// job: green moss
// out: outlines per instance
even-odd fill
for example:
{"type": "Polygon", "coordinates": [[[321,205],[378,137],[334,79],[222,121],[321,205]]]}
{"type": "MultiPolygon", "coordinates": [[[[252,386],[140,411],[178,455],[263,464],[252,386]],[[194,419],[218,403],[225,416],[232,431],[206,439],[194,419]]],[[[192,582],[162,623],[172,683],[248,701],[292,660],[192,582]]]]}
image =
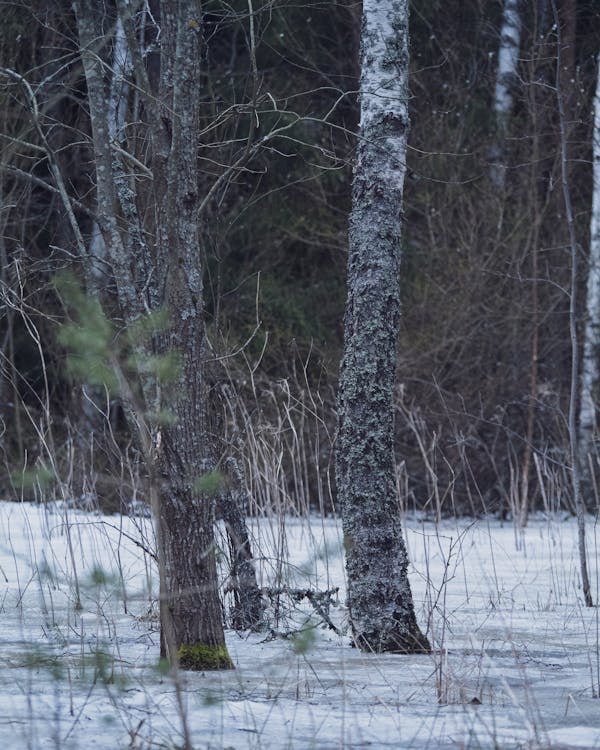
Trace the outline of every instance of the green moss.
{"type": "Polygon", "coordinates": [[[212,471],[197,478],[194,483],[194,489],[198,492],[209,496],[210,497],[216,497],[223,491],[225,484],[225,479],[224,475],[217,471],[212,471]]]}
{"type": "Polygon", "coordinates": [[[183,669],[197,671],[228,669],[234,668],[225,645],[217,645],[215,646],[202,643],[196,643],[192,645],[187,644],[181,645],[178,651],[179,666],[183,669]]]}

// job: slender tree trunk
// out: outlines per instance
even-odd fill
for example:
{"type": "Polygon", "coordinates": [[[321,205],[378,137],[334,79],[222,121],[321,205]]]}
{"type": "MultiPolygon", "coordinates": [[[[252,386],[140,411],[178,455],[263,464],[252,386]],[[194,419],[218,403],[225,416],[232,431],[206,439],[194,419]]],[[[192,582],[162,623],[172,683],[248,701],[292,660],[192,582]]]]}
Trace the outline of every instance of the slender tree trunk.
{"type": "MultiPolygon", "coordinates": [[[[127,43],[121,18],[118,16],[114,33],[113,52],[108,99],[106,103],[108,135],[111,144],[116,144],[123,134],[129,89],[128,78],[131,72],[131,60],[128,54],[127,43]]],[[[104,429],[106,395],[103,388],[83,383],[81,393],[81,421],[78,433],[78,446],[83,456],[90,448],[90,439],[98,440],[104,429]]],[[[88,254],[90,259],[88,277],[85,281],[87,293],[100,299],[107,274],[107,252],[103,236],[98,224],[94,223],[90,240],[88,254]]]]}
{"type": "MultiPolygon", "coordinates": [[[[542,226],[544,209],[548,199],[548,191],[541,192],[538,188],[540,181],[540,147],[541,129],[540,107],[538,99],[538,87],[530,84],[527,88],[532,124],[532,129],[529,190],[530,214],[530,226],[527,245],[530,263],[531,313],[531,355],[529,369],[529,385],[525,437],[520,469],[521,473],[519,488],[519,524],[522,529],[527,525],[530,508],[530,478],[534,446],[538,400],[540,329],[539,278],[539,257],[540,231],[542,226]]],[[[539,60],[542,55],[542,40],[546,22],[542,8],[538,14],[539,22],[534,28],[533,53],[530,58],[529,81],[537,80],[539,60]]]]}
{"type": "MultiPolygon", "coordinates": [[[[22,438],[19,421],[19,407],[17,399],[18,393],[15,378],[13,323],[14,311],[5,298],[9,295],[11,286],[9,279],[8,256],[5,240],[5,230],[9,216],[9,211],[5,209],[0,216],[0,308],[3,312],[0,316],[0,455],[5,456],[5,439],[7,428],[11,421],[15,422],[15,432],[19,449],[22,450],[22,438]]],[[[9,201],[5,199],[5,186],[4,176],[0,174],[0,204],[9,205],[9,201]]]]}
{"type": "MultiPolygon", "coordinates": [[[[560,0],[557,6],[556,20],[559,36],[559,50],[560,64],[558,72],[565,116],[565,126],[568,135],[570,135],[575,118],[576,80],[576,35],[577,13],[577,0],[560,0]]],[[[570,142],[569,136],[566,143],[570,142]]]]}
{"type": "MultiPolygon", "coordinates": [[[[123,313],[129,320],[138,318],[144,310],[133,283],[124,244],[119,230],[117,218],[117,196],[113,173],[113,158],[111,150],[107,115],[103,64],[96,48],[98,42],[97,5],[90,0],[76,0],[77,21],[83,65],[86,79],[96,172],[96,185],[97,221],[108,255],[117,286],[119,300],[123,313]]],[[[87,270],[91,265],[89,254],[87,254],[87,270]]],[[[88,269],[87,274],[89,279],[92,274],[88,269]]]]}
{"type": "Polygon", "coordinates": [[[596,89],[594,101],[593,156],[592,206],[590,224],[590,243],[587,279],[586,316],[582,364],[579,415],[579,459],[582,475],[587,480],[582,484],[586,490],[592,487],[590,472],[593,466],[597,466],[597,452],[594,446],[594,440],[597,428],[596,402],[600,380],[599,362],[600,354],[600,54],[599,52],[596,89]]]}
{"type": "Polygon", "coordinates": [[[573,499],[576,510],[578,523],[578,541],[582,587],[585,603],[589,607],[593,606],[587,562],[585,523],[585,506],[581,492],[581,475],[579,461],[580,453],[578,443],[577,418],[577,401],[579,385],[579,347],[577,327],[578,254],[579,250],[576,237],[573,207],[568,176],[568,125],[563,87],[562,50],[562,41],[558,14],[553,2],[557,27],[557,54],[556,89],[559,120],[561,164],[561,183],[565,209],[571,260],[571,274],[569,320],[569,330],[571,346],[571,387],[569,405],[568,422],[573,499]]]}
{"type": "Polygon", "coordinates": [[[493,104],[496,123],[496,142],[492,152],[492,162],[490,174],[491,180],[497,188],[504,188],[506,175],[506,151],[505,140],[507,135],[513,107],[513,95],[512,91],[517,77],[517,70],[520,46],[521,26],[521,15],[519,7],[519,0],[504,0],[497,70],[493,104]]]}
{"type": "MultiPolygon", "coordinates": [[[[229,615],[232,625],[236,630],[261,630],[265,624],[265,603],[258,583],[251,542],[246,518],[249,512],[249,496],[239,462],[231,453],[231,440],[224,441],[221,460],[215,464],[215,469],[223,470],[225,480],[223,490],[219,495],[218,516],[224,522],[229,543],[230,559],[228,589],[233,595],[234,603],[229,615]]],[[[216,378],[211,378],[213,385],[211,389],[211,418],[213,433],[217,435],[224,435],[224,389],[218,385],[216,378]]]]}
{"type": "Polygon", "coordinates": [[[230,586],[233,591],[235,603],[232,614],[232,626],[238,630],[253,629],[260,629],[263,623],[264,609],[261,592],[257,584],[256,574],[245,516],[247,509],[247,494],[244,488],[242,474],[237,462],[231,455],[226,462],[230,488],[223,496],[220,503],[220,513],[226,526],[229,542],[231,559],[230,586]]]}
{"type": "Polygon", "coordinates": [[[358,151],[353,186],[344,349],[340,375],[338,408],[339,428],[336,463],[336,478],[342,513],[347,560],[348,603],[355,642],[360,649],[408,653],[429,651],[429,644],[417,625],[407,572],[408,558],[402,535],[394,469],[393,397],[396,367],[396,349],[400,312],[399,277],[402,209],[408,115],[408,0],[364,0],[363,9],[361,51],[361,114],[358,151]]]}

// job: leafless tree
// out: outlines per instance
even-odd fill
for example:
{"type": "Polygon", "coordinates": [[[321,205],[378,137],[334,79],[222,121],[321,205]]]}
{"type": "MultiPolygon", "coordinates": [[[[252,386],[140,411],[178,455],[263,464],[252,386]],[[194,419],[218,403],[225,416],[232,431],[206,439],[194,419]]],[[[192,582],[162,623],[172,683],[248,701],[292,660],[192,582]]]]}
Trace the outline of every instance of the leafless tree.
{"type": "Polygon", "coordinates": [[[348,603],[355,642],[364,651],[421,652],[429,650],[429,643],[417,625],[407,572],[408,558],[402,535],[394,469],[394,436],[393,397],[396,369],[396,349],[400,311],[399,272],[402,209],[408,123],[408,2],[365,0],[363,7],[360,92],[361,112],[350,224],[347,297],[344,345],[339,387],[339,425],[336,472],[347,559],[348,603]]]}
{"type": "Polygon", "coordinates": [[[506,170],[506,147],[505,140],[507,135],[513,108],[513,95],[512,90],[515,84],[519,57],[521,29],[521,11],[519,5],[519,0],[504,0],[502,23],[500,31],[500,37],[494,96],[494,112],[496,121],[497,137],[493,155],[491,178],[496,187],[503,189],[505,184],[506,170]]]}
{"type": "Polygon", "coordinates": [[[600,56],[599,54],[597,80],[594,102],[594,122],[592,134],[593,142],[593,176],[592,205],[590,223],[590,244],[587,277],[586,317],[584,334],[579,411],[579,459],[584,477],[590,475],[591,466],[597,466],[596,452],[594,448],[594,441],[597,428],[596,401],[600,380],[599,364],[598,360],[600,351],[600,56]]]}
{"type": "MultiPolygon", "coordinates": [[[[215,519],[215,494],[222,490],[202,481],[216,470],[215,446],[209,431],[207,361],[199,216],[202,197],[197,165],[202,47],[202,7],[193,0],[162,0],[153,18],[143,6],[138,11],[129,3],[119,1],[112,67],[106,63],[104,30],[109,21],[102,7],[90,0],[77,0],[75,6],[81,58],[85,72],[95,167],[97,223],[115,283],[124,326],[132,326],[151,313],[167,311],[169,322],[152,336],[150,345],[133,342],[143,368],[144,357],[175,357],[178,362],[167,382],[142,374],[142,409],[129,402],[153,485],[153,510],[156,519],[161,590],[162,653],[181,668],[200,669],[232,667],[224,642],[221,604],[218,590],[213,526],[215,519]],[[144,162],[126,149],[128,139],[115,126],[118,116],[113,95],[107,100],[107,90],[118,90],[120,101],[129,93],[121,81],[124,49],[131,57],[137,110],[148,146],[144,162]],[[140,42],[147,23],[153,25],[153,40],[159,56],[159,78],[152,84],[140,42]],[[113,86],[106,86],[112,73],[113,86]]],[[[246,571],[245,584],[256,588],[256,580],[246,571]]]]}

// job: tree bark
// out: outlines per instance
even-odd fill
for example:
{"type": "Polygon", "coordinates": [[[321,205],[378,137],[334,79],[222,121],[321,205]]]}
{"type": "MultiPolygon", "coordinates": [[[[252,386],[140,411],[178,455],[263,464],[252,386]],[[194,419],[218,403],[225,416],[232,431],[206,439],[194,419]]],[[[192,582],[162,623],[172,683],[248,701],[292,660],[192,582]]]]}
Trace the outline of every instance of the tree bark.
{"type": "Polygon", "coordinates": [[[166,262],[164,304],[170,315],[170,326],[160,340],[160,352],[179,352],[181,364],[176,380],[162,389],[161,406],[173,415],[174,425],[162,428],[159,465],[163,478],[161,497],[161,519],[164,533],[166,582],[175,643],[166,643],[168,658],[189,669],[223,668],[232,666],[224,644],[221,603],[218,592],[214,536],[214,500],[196,488],[197,480],[212,470],[212,456],[207,427],[206,345],[203,314],[204,300],[198,229],[198,211],[200,200],[197,167],[201,24],[201,4],[192,0],[165,0],[161,5],[161,76],[162,129],[156,128],[161,141],[153,143],[155,161],[162,167],[166,191],[155,195],[157,210],[157,256],[166,262]]]}
{"type": "Polygon", "coordinates": [[[229,541],[231,561],[230,576],[230,586],[234,596],[234,605],[231,619],[234,628],[238,630],[250,629],[259,630],[264,624],[264,607],[261,592],[257,584],[256,574],[245,516],[247,509],[247,494],[244,488],[242,474],[235,457],[231,456],[226,461],[230,487],[220,500],[220,514],[226,526],[229,541]]]}
{"type": "Polygon", "coordinates": [[[349,239],[348,282],[343,359],[340,374],[338,405],[339,426],[336,462],[337,489],[342,511],[348,585],[348,604],[355,644],[366,651],[423,652],[431,648],[417,625],[407,572],[408,558],[402,535],[394,471],[394,434],[393,403],[400,310],[399,276],[402,208],[408,117],[408,9],[406,0],[364,0],[362,21],[359,143],[354,177],[349,239]]]}
{"type": "Polygon", "coordinates": [[[494,185],[499,188],[504,188],[506,176],[506,151],[505,142],[513,107],[513,95],[512,91],[517,75],[517,69],[520,45],[521,25],[521,16],[519,8],[519,0],[504,0],[502,23],[500,33],[500,39],[493,105],[496,123],[496,143],[493,150],[490,176],[494,185]]]}
{"type": "Polygon", "coordinates": [[[556,94],[559,118],[561,169],[561,183],[569,241],[571,268],[569,319],[569,330],[571,346],[571,376],[568,421],[573,500],[576,511],[578,524],[578,543],[580,562],[581,584],[586,606],[593,606],[587,560],[585,525],[585,506],[581,491],[581,468],[579,463],[580,451],[578,443],[579,437],[577,427],[577,403],[579,384],[579,345],[577,327],[578,254],[579,250],[576,236],[574,215],[569,178],[568,159],[568,125],[565,94],[563,90],[563,61],[562,56],[563,44],[558,13],[553,2],[557,32],[557,49],[556,94]]]}
{"type": "Polygon", "coordinates": [[[584,480],[583,486],[588,491],[592,488],[591,475],[591,466],[597,466],[598,458],[594,443],[597,425],[596,402],[600,380],[599,362],[600,352],[600,54],[599,52],[597,80],[594,102],[593,157],[592,203],[590,225],[590,246],[588,260],[586,310],[586,317],[584,333],[579,413],[579,460],[584,480]]]}
{"type": "MultiPolygon", "coordinates": [[[[151,347],[140,344],[142,355],[178,353],[180,365],[170,379],[161,382],[142,376],[144,405],[135,416],[141,431],[157,526],[163,655],[182,668],[202,670],[233,667],[224,640],[222,611],[218,588],[214,535],[214,499],[198,489],[198,481],[214,464],[207,427],[207,388],[204,365],[206,344],[204,328],[202,271],[198,226],[199,191],[197,167],[198,110],[200,101],[201,5],[194,0],[163,0],[160,6],[160,81],[158,102],[149,107],[150,155],[154,196],[154,245],[147,242],[136,205],[136,186],[114,153],[107,117],[102,62],[96,50],[98,5],[90,0],[76,0],[77,20],[88,93],[96,165],[98,221],[110,259],[124,321],[129,325],[151,310],[165,309],[170,317],[166,329],[155,335],[151,347]],[[153,421],[151,413],[169,413],[169,422],[153,421]]],[[[127,32],[128,19],[121,19],[127,32]]]]}
{"type": "MultiPolygon", "coordinates": [[[[117,18],[114,36],[109,92],[106,104],[109,144],[114,144],[123,133],[129,88],[128,80],[131,70],[131,63],[128,55],[126,39],[121,19],[117,18]]],[[[102,446],[106,418],[110,415],[104,414],[106,406],[106,394],[102,387],[82,383],[80,397],[80,420],[77,435],[77,445],[83,460],[95,442],[102,446]]],[[[87,293],[100,299],[105,281],[107,268],[107,254],[103,235],[97,223],[94,223],[88,247],[89,264],[85,284],[87,293]]]]}

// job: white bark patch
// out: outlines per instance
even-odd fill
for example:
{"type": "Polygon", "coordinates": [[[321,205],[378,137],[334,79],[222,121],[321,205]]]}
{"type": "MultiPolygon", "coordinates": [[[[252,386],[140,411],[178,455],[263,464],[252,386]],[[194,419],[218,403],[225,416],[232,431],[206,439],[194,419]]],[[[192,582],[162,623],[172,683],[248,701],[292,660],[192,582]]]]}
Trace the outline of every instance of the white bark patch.
{"type": "Polygon", "coordinates": [[[116,24],[114,42],[114,54],[112,70],[112,75],[107,117],[110,141],[113,141],[118,138],[124,127],[125,121],[129,88],[127,78],[132,72],[132,62],[130,57],[125,33],[122,21],[119,16],[116,24]]]}
{"type": "Polygon", "coordinates": [[[600,350],[600,53],[598,53],[598,64],[597,83],[594,101],[593,156],[593,188],[590,227],[590,248],[588,266],[586,311],[586,321],[584,337],[584,351],[582,365],[580,415],[580,454],[585,462],[587,456],[592,450],[592,442],[596,419],[596,409],[594,394],[598,387],[599,377],[598,355],[600,350]]]}
{"type": "Polygon", "coordinates": [[[518,0],[505,0],[501,30],[494,100],[494,107],[499,128],[505,128],[513,106],[513,98],[511,90],[511,86],[517,75],[517,68],[519,56],[521,29],[521,19],[518,0]]]}
{"type": "Polygon", "coordinates": [[[407,71],[405,65],[397,66],[392,61],[397,57],[396,49],[401,43],[395,23],[399,14],[395,4],[378,0],[365,0],[363,4],[363,33],[369,44],[367,55],[375,64],[363,65],[361,79],[361,110],[360,127],[362,131],[369,122],[387,113],[401,114],[406,120],[408,115],[407,98],[407,71]]]}

